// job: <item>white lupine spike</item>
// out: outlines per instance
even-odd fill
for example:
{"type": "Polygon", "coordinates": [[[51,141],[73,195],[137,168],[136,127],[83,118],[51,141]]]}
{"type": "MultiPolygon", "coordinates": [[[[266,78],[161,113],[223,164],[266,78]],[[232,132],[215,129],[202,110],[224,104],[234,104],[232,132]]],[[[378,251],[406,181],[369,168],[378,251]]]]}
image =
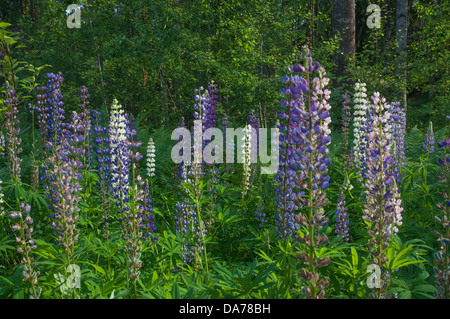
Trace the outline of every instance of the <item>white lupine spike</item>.
{"type": "Polygon", "coordinates": [[[152,138],[150,138],[148,143],[147,152],[147,173],[148,177],[154,177],[155,175],[155,146],[154,142],[152,138]]]}
{"type": "Polygon", "coordinates": [[[354,109],[354,118],[353,123],[354,141],[353,152],[354,154],[356,167],[359,169],[361,168],[361,162],[363,161],[364,151],[362,143],[364,143],[367,132],[367,116],[368,102],[366,99],[367,94],[365,92],[367,91],[365,87],[366,85],[365,83],[357,82],[355,85],[355,89],[354,100],[355,104],[354,109]],[[363,125],[363,121],[365,124],[365,131],[360,131],[363,125]]]}
{"type": "Polygon", "coordinates": [[[4,202],[3,198],[4,194],[3,193],[1,183],[2,185],[2,181],[0,179],[0,217],[1,217],[5,214],[4,207],[4,202]]]}
{"type": "Polygon", "coordinates": [[[128,180],[128,172],[123,162],[123,156],[127,155],[119,153],[124,151],[127,138],[126,127],[126,119],[122,107],[115,98],[112,103],[109,125],[110,144],[111,154],[111,158],[112,184],[113,188],[123,187],[118,192],[119,197],[123,197],[128,191],[129,186],[125,183],[124,185],[120,185],[120,180],[128,180]],[[122,176],[119,176],[118,170],[122,172],[122,176]]]}
{"type": "Polygon", "coordinates": [[[244,129],[243,146],[243,180],[242,184],[243,196],[246,194],[247,190],[248,190],[251,171],[251,139],[252,127],[249,123],[248,125],[246,125],[244,129]]]}

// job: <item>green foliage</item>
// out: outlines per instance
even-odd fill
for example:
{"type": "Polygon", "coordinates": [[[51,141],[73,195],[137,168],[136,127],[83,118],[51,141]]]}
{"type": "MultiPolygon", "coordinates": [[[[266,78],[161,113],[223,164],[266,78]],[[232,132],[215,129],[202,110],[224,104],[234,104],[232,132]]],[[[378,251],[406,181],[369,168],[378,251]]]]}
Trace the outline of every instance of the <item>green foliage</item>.
{"type": "MultiPolygon", "coordinates": [[[[225,1],[121,0],[83,1],[81,29],[67,29],[65,11],[70,1],[39,1],[39,10],[33,11],[28,2],[1,0],[10,10],[2,14],[10,23],[0,21],[0,51],[7,53],[0,65],[1,105],[5,94],[4,84],[9,83],[17,90],[22,143],[22,184],[8,180],[7,157],[0,158],[0,173],[7,212],[15,211],[17,199],[30,204],[37,248],[30,253],[40,274],[38,285],[42,290],[41,298],[124,299],[197,299],[205,298],[276,299],[303,298],[302,289],[305,283],[298,273],[303,266],[296,254],[306,247],[293,238],[283,241],[278,238],[275,225],[275,177],[255,173],[246,196],[242,196],[242,165],[218,165],[218,183],[200,177],[196,186],[176,180],[176,167],[171,158],[171,131],[183,116],[185,123],[192,123],[193,90],[213,79],[219,88],[218,118],[226,114],[234,127],[243,126],[250,110],[255,110],[260,122],[269,128],[275,126],[280,76],[284,75],[286,66],[298,62],[301,45],[308,42],[334,84],[343,79],[332,59],[338,52],[338,37],[331,37],[331,7],[328,0],[313,1],[316,10],[311,11],[311,2],[292,0],[225,1]],[[134,283],[129,280],[119,217],[113,215],[109,222],[111,236],[108,241],[103,237],[101,200],[97,186],[98,176],[93,172],[84,172],[82,200],[76,204],[80,209],[78,223],[79,239],[70,258],[58,247],[51,223],[48,194],[43,182],[34,190],[31,186],[31,167],[43,164],[35,157],[40,146],[35,125],[37,120],[25,105],[33,102],[43,69],[53,72],[62,71],[64,78],[64,99],[66,115],[77,108],[79,87],[86,84],[91,95],[91,108],[99,108],[106,127],[112,98],[120,99],[127,111],[136,116],[137,140],[142,141],[139,152],[144,155],[136,170],[146,179],[147,141],[152,137],[156,146],[156,177],[149,181],[158,240],[143,247],[141,277],[134,283]],[[207,230],[202,239],[204,250],[193,263],[184,263],[186,237],[195,235],[191,229],[184,235],[175,229],[174,205],[181,200],[190,200],[207,230]],[[67,286],[69,263],[81,266],[81,287],[73,289],[67,286]],[[254,215],[260,204],[268,222],[260,226],[254,215]]],[[[421,149],[429,121],[434,123],[436,142],[448,137],[448,50],[448,6],[431,1],[412,1],[408,42],[408,104],[406,146],[406,163],[400,188],[403,209],[403,224],[386,249],[388,261],[386,269],[392,279],[388,293],[399,299],[433,298],[432,251],[438,249],[434,218],[436,205],[440,203],[437,159],[444,155],[441,149],[429,155],[421,149]]],[[[314,252],[317,257],[330,257],[332,262],[320,272],[331,281],[326,294],[329,298],[367,299],[370,292],[367,286],[369,259],[367,225],[362,219],[365,201],[364,186],[355,172],[342,170],[341,106],[343,93],[350,87],[333,87],[331,99],[332,134],[329,199],[325,212],[330,221],[324,230],[330,240],[328,246],[314,252]],[[344,244],[334,233],[337,196],[346,177],[354,188],[344,190],[349,216],[350,240],[344,244]]],[[[382,3],[382,29],[372,31],[365,27],[367,0],[356,2],[356,57],[350,64],[352,77],[367,83],[369,92],[380,91],[390,101],[397,100],[395,17],[394,1],[382,3]]],[[[0,298],[28,298],[31,287],[21,279],[24,269],[16,243],[16,234],[10,229],[14,222],[4,214],[0,216],[0,298]]],[[[6,108],[0,106],[0,129],[6,108]]]]}

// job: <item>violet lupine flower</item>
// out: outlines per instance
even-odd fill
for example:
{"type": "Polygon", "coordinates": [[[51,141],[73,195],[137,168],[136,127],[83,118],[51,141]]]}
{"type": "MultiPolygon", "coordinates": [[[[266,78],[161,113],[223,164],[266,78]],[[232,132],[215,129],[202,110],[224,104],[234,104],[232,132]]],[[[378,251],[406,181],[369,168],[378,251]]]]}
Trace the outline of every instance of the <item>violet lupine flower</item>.
{"type": "Polygon", "coordinates": [[[423,151],[428,153],[430,154],[434,152],[435,150],[435,145],[434,134],[433,129],[432,122],[430,122],[426,135],[424,139],[423,146],[423,151]]]}
{"type": "MultiPolygon", "coordinates": [[[[327,101],[330,97],[331,92],[326,87],[329,81],[324,70],[317,61],[314,65],[308,48],[304,46],[302,54],[304,66],[297,65],[293,67],[294,72],[297,68],[305,73],[305,78],[296,87],[302,88],[298,92],[299,102],[295,114],[298,118],[297,124],[292,131],[292,138],[299,143],[294,156],[295,164],[298,169],[294,183],[299,192],[292,201],[299,207],[303,207],[306,211],[295,216],[295,221],[300,225],[306,227],[306,233],[302,236],[297,236],[298,241],[307,246],[297,257],[305,264],[300,273],[301,277],[307,281],[308,286],[301,289],[307,298],[325,298],[325,289],[330,284],[327,279],[319,279],[318,269],[325,267],[331,262],[329,258],[319,258],[315,252],[317,245],[328,245],[328,237],[324,234],[318,235],[321,228],[327,225],[328,220],[324,215],[323,207],[327,205],[326,191],[329,186],[328,166],[331,162],[331,158],[327,157],[329,151],[327,146],[331,141],[331,132],[328,126],[331,121],[329,113],[331,107],[327,101]],[[314,70],[318,72],[318,76],[311,80],[311,74],[314,70]]],[[[297,91],[293,89],[293,93],[294,97],[297,91]]]]}
{"type": "Polygon", "coordinates": [[[131,176],[136,176],[135,180],[131,180],[132,184],[132,191],[128,194],[131,205],[124,211],[123,216],[122,234],[125,241],[125,248],[127,255],[128,270],[131,281],[136,281],[139,277],[142,264],[141,256],[142,252],[142,240],[143,234],[142,230],[144,221],[149,221],[153,219],[149,215],[152,210],[150,203],[148,184],[146,184],[138,173],[138,161],[142,159],[143,155],[138,152],[138,148],[143,144],[136,139],[136,124],[134,119],[130,114],[125,114],[126,124],[126,134],[127,138],[126,142],[128,146],[131,163],[131,176]],[[143,203],[136,205],[134,203],[143,203]]]}
{"type": "Polygon", "coordinates": [[[67,138],[63,136],[59,139],[59,144],[53,149],[52,153],[47,162],[47,171],[48,187],[50,191],[51,206],[53,212],[52,216],[56,220],[51,224],[55,229],[60,247],[67,253],[69,257],[72,256],[73,249],[78,239],[78,232],[76,225],[79,217],[78,213],[80,209],[76,204],[82,199],[78,194],[81,190],[79,179],[83,176],[78,172],[82,167],[82,163],[78,161],[76,151],[72,148],[67,138]]]}
{"type": "Polygon", "coordinates": [[[6,120],[5,126],[6,130],[6,151],[8,159],[7,164],[10,174],[11,178],[17,183],[19,183],[21,179],[21,170],[20,165],[22,161],[18,154],[22,153],[22,148],[20,148],[21,138],[17,136],[20,132],[20,128],[18,127],[19,121],[17,115],[19,112],[17,108],[17,101],[16,92],[7,82],[5,86],[6,92],[6,98],[3,102],[6,108],[5,116],[6,120]]]}
{"type": "Polygon", "coordinates": [[[436,206],[440,213],[435,215],[435,219],[439,227],[436,232],[438,235],[438,240],[440,244],[439,250],[435,252],[434,256],[435,268],[434,266],[435,276],[435,283],[437,290],[435,293],[435,297],[439,299],[446,299],[450,298],[450,278],[448,274],[450,271],[450,258],[448,245],[450,245],[450,192],[450,157],[449,153],[450,143],[450,139],[445,139],[437,143],[438,147],[444,149],[444,155],[439,159],[438,164],[442,171],[438,177],[438,181],[443,184],[443,190],[438,193],[445,201],[436,206]]]}
{"type": "Polygon", "coordinates": [[[30,295],[30,299],[38,299],[40,296],[41,288],[37,287],[38,279],[40,272],[35,270],[36,269],[36,265],[31,254],[31,250],[36,249],[37,246],[32,238],[33,229],[32,225],[33,219],[29,216],[31,206],[22,202],[20,205],[20,212],[10,212],[9,217],[13,220],[18,220],[12,227],[13,231],[17,232],[15,240],[18,246],[16,251],[22,256],[21,263],[24,267],[21,274],[23,277],[23,281],[29,281],[31,285],[30,295]]]}
{"type": "Polygon", "coordinates": [[[136,173],[137,171],[137,162],[143,158],[144,156],[138,150],[138,148],[142,145],[141,141],[135,139],[137,133],[136,128],[136,123],[134,117],[130,114],[126,113],[125,115],[126,121],[127,143],[128,147],[130,150],[130,154],[132,161],[132,168],[136,173]]]}
{"type": "Polygon", "coordinates": [[[79,91],[80,95],[79,94],[80,101],[79,106],[81,110],[79,113],[80,119],[80,125],[82,126],[81,130],[79,134],[82,135],[83,149],[81,161],[86,172],[89,170],[90,164],[92,161],[92,149],[90,133],[92,124],[91,123],[91,118],[90,109],[87,107],[90,103],[88,99],[90,95],[86,86],[83,85],[79,91]]]}
{"type": "Polygon", "coordinates": [[[48,105],[48,107],[44,107],[44,112],[46,112],[46,116],[43,116],[43,120],[47,131],[45,135],[46,137],[46,142],[52,142],[55,146],[59,144],[61,137],[62,125],[64,118],[64,109],[61,107],[65,104],[61,101],[63,97],[61,93],[61,84],[64,80],[60,71],[57,75],[52,73],[47,74],[48,81],[45,87],[40,90],[46,90],[45,95],[43,95],[44,103],[48,105]]]}
{"type": "Polygon", "coordinates": [[[386,103],[384,97],[380,98],[379,92],[375,92],[372,97],[373,102],[370,106],[373,110],[372,129],[368,136],[367,161],[367,179],[365,185],[365,191],[366,201],[364,211],[363,219],[370,223],[371,227],[368,231],[369,237],[368,247],[374,263],[378,265],[382,271],[381,286],[376,293],[371,294],[372,297],[379,298],[387,296],[386,291],[389,284],[385,269],[382,267],[388,262],[386,253],[393,227],[401,225],[401,220],[396,216],[400,211],[397,190],[394,176],[392,172],[393,158],[390,152],[392,140],[391,127],[389,123],[390,111],[389,113],[390,105],[386,103]]]}
{"type": "Polygon", "coordinates": [[[350,113],[351,107],[350,108],[351,99],[351,95],[347,93],[346,92],[343,96],[342,109],[342,142],[343,144],[342,149],[343,163],[343,167],[344,169],[348,169],[348,158],[347,160],[348,154],[348,146],[349,130],[351,118],[351,111],[350,113]]]}
{"type": "Polygon", "coordinates": [[[185,265],[191,262],[199,263],[201,258],[200,255],[203,250],[203,237],[201,233],[205,234],[204,226],[199,224],[199,222],[195,206],[186,204],[182,202],[177,202],[175,206],[175,228],[181,235],[183,243],[181,251],[182,251],[182,257],[185,265]]]}
{"type": "Polygon", "coordinates": [[[347,242],[349,239],[349,226],[348,228],[349,220],[349,216],[347,212],[348,208],[346,205],[345,199],[342,190],[342,188],[339,193],[338,202],[337,201],[336,220],[336,228],[335,233],[340,236],[343,240],[347,242]]]}
{"type": "Polygon", "coordinates": [[[220,126],[222,133],[223,131],[224,135],[225,137],[226,130],[228,127],[229,123],[227,115],[224,115],[221,120],[221,128],[220,126]]]}
{"type": "Polygon", "coordinates": [[[368,104],[366,91],[366,84],[359,82],[355,84],[355,92],[354,97],[355,107],[353,124],[354,128],[353,132],[354,132],[353,150],[354,156],[354,162],[360,176],[363,182],[365,179],[365,151],[367,143],[367,136],[369,129],[369,123],[368,104]]]}
{"type": "Polygon", "coordinates": [[[259,204],[258,205],[257,208],[255,212],[255,220],[259,222],[259,227],[263,227],[264,224],[267,224],[266,213],[264,212],[264,208],[261,201],[257,203],[259,204]]]}
{"type": "Polygon", "coordinates": [[[393,170],[394,175],[396,179],[397,184],[400,184],[403,178],[404,174],[401,167],[405,166],[406,159],[405,152],[406,121],[406,115],[404,109],[400,108],[400,102],[392,102],[391,106],[389,122],[392,128],[392,148],[392,155],[394,159],[393,170]]]}
{"type": "Polygon", "coordinates": [[[151,178],[155,176],[155,145],[152,138],[150,138],[148,143],[147,152],[147,176],[151,178]]]}
{"type": "Polygon", "coordinates": [[[248,121],[247,124],[254,128],[256,132],[257,140],[257,152],[259,152],[259,145],[258,140],[259,142],[259,122],[254,112],[254,110],[251,110],[251,112],[248,117],[248,121]]]}
{"type": "Polygon", "coordinates": [[[152,201],[149,190],[149,186],[148,181],[145,181],[143,186],[142,193],[141,203],[142,203],[140,212],[141,216],[141,227],[144,231],[143,236],[144,240],[147,241],[147,246],[150,241],[154,242],[158,240],[158,236],[154,236],[151,239],[150,237],[156,230],[154,222],[154,217],[152,205],[152,201]]]}
{"type": "Polygon", "coordinates": [[[209,128],[216,126],[217,109],[216,105],[218,101],[214,100],[218,97],[215,94],[217,91],[214,84],[212,82],[209,86],[208,90],[206,90],[202,87],[193,91],[198,94],[194,98],[197,103],[194,106],[194,118],[202,121],[202,127],[203,131],[209,128]]]}
{"type": "MultiPolygon", "coordinates": [[[[61,84],[64,80],[60,71],[58,74],[49,73],[46,75],[48,79],[46,85],[37,89],[45,92],[37,95],[37,105],[36,109],[39,113],[38,118],[38,122],[40,129],[42,148],[42,157],[47,160],[51,153],[56,151],[62,136],[63,122],[65,118],[64,113],[61,90],[61,84]]],[[[39,172],[40,178],[41,181],[45,180],[48,168],[46,160],[44,160],[39,172]]],[[[46,186],[48,189],[48,182],[46,186]]]]}
{"type": "Polygon", "coordinates": [[[111,167],[110,151],[108,133],[108,128],[102,126],[100,117],[101,113],[97,110],[93,110],[92,114],[93,116],[93,123],[91,137],[93,142],[92,144],[93,153],[96,155],[91,158],[92,162],[90,167],[95,167],[95,172],[99,179],[97,186],[99,198],[102,208],[102,218],[103,236],[105,240],[109,240],[109,231],[108,226],[111,210],[109,198],[109,194],[111,178],[111,167]]]}
{"type": "Polygon", "coordinates": [[[205,119],[203,125],[205,130],[209,128],[212,128],[216,127],[217,123],[217,108],[216,104],[219,102],[217,100],[218,96],[216,95],[217,91],[216,85],[212,79],[208,86],[206,103],[205,108],[205,119]]]}
{"type": "MultiPolygon", "coordinates": [[[[202,126],[203,132],[210,128],[215,128],[217,125],[217,98],[218,98],[217,94],[218,90],[217,91],[216,85],[212,79],[208,86],[204,109],[204,116],[202,126]]],[[[218,189],[213,185],[217,184],[218,180],[217,176],[219,172],[215,164],[206,164],[205,162],[206,169],[209,179],[208,191],[214,190],[218,189]]],[[[203,147],[209,144],[205,141],[203,147]]],[[[217,148],[215,151],[218,152],[217,148]]]]}
{"type": "Polygon", "coordinates": [[[278,210],[275,214],[275,221],[279,238],[284,240],[292,236],[299,226],[294,220],[295,211],[300,207],[294,204],[293,198],[297,195],[295,192],[295,181],[297,177],[297,171],[304,169],[298,162],[299,158],[296,152],[303,141],[293,133],[298,129],[301,111],[299,107],[301,94],[302,90],[307,91],[306,80],[297,75],[293,75],[298,69],[290,66],[287,71],[291,73],[281,78],[281,82],[285,83],[289,86],[280,90],[281,94],[287,97],[279,102],[280,106],[284,109],[277,115],[280,120],[278,127],[280,131],[279,140],[279,153],[280,158],[278,172],[275,178],[277,183],[276,190],[277,195],[276,199],[278,210]]]}

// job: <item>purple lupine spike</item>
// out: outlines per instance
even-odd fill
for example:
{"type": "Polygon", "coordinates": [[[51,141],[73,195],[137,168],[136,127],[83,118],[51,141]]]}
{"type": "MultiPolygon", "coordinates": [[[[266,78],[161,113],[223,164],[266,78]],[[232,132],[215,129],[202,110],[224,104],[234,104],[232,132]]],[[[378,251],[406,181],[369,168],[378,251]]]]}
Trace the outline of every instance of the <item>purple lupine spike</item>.
{"type": "Polygon", "coordinates": [[[15,223],[12,227],[12,230],[17,234],[15,238],[17,245],[17,252],[22,256],[21,263],[23,266],[23,270],[21,274],[23,277],[23,281],[29,281],[31,285],[30,295],[30,299],[39,299],[42,289],[41,287],[37,287],[38,279],[40,272],[36,270],[36,264],[30,252],[38,247],[37,246],[32,238],[33,229],[32,225],[33,221],[29,213],[31,208],[29,204],[20,202],[20,212],[10,212],[10,218],[16,219],[15,223]]]}
{"type": "Polygon", "coordinates": [[[12,180],[18,183],[21,181],[21,170],[20,165],[22,161],[19,155],[22,153],[22,148],[20,148],[21,138],[18,136],[20,132],[20,128],[18,127],[19,121],[17,117],[18,113],[16,91],[7,82],[5,86],[6,92],[6,98],[3,102],[6,108],[5,116],[6,120],[5,124],[6,132],[6,152],[8,159],[7,164],[10,174],[12,180]]]}
{"type": "Polygon", "coordinates": [[[342,188],[339,193],[339,194],[336,213],[336,228],[335,233],[340,236],[343,240],[347,242],[349,239],[349,229],[348,225],[349,221],[348,216],[349,218],[348,212],[347,214],[348,207],[346,207],[346,203],[342,190],[342,188]]]}
{"type": "MultiPolygon", "coordinates": [[[[60,143],[61,135],[62,137],[63,121],[65,121],[61,90],[61,85],[64,80],[60,71],[58,74],[48,73],[46,76],[48,80],[45,86],[38,88],[42,93],[37,95],[37,105],[36,109],[39,113],[38,118],[38,122],[40,129],[42,149],[42,157],[47,160],[53,151],[54,152],[60,143]]],[[[40,169],[39,173],[41,181],[45,180],[48,169],[46,161],[44,161],[40,169]]],[[[48,182],[46,186],[48,189],[48,182]]]]}
{"type": "Polygon", "coordinates": [[[77,154],[71,147],[67,138],[63,134],[59,139],[59,145],[52,149],[52,153],[47,162],[47,171],[48,187],[50,191],[51,206],[53,212],[52,216],[54,220],[53,224],[60,247],[71,257],[74,247],[78,239],[78,232],[76,225],[78,218],[79,207],[77,205],[81,198],[78,194],[81,190],[79,183],[80,176],[79,169],[82,165],[77,159],[77,154]]]}
{"type": "Polygon", "coordinates": [[[92,161],[93,161],[92,139],[90,135],[92,123],[91,122],[91,112],[88,107],[90,103],[88,99],[89,99],[90,95],[86,86],[83,85],[79,90],[79,94],[80,101],[79,106],[81,111],[79,113],[81,126],[79,130],[83,138],[83,155],[81,159],[84,167],[85,171],[89,170],[92,161]]]}
{"type": "Polygon", "coordinates": [[[327,225],[328,219],[324,214],[324,208],[328,202],[326,191],[329,186],[328,166],[331,162],[331,158],[327,157],[328,153],[327,147],[331,141],[331,132],[328,126],[331,121],[329,114],[331,107],[327,101],[330,97],[330,92],[326,87],[329,82],[325,70],[321,67],[316,71],[312,65],[312,57],[308,49],[304,46],[302,56],[306,71],[306,75],[301,81],[308,89],[303,92],[296,104],[296,112],[298,116],[298,121],[291,132],[292,139],[298,141],[295,151],[297,156],[287,162],[291,167],[300,168],[295,173],[293,181],[297,194],[293,196],[293,202],[301,212],[295,216],[294,220],[301,226],[306,227],[307,233],[297,236],[297,240],[306,247],[296,256],[306,264],[301,270],[300,275],[307,283],[307,287],[301,288],[307,298],[324,298],[325,292],[323,288],[330,283],[325,279],[318,280],[319,276],[318,269],[325,267],[330,263],[330,259],[326,257],[318,257],[315,252],[317,245],[328,245],[328,237],[324,234],[318,235],[321,228],[327,225]],[[318,76],[312,78],[311,72],[318,72],[318,76]]]}
{"type": "MultiPolygon", "coordinates": [[[[278,184],[276,188],[276,199],[278,210],[275,215],[275,219],[278,236],[282,239],[290,238],[299,227],[294,220],[294,213],[298,208],[292,201],[294,187],[294,178],[299,167],[295,165],[296,159],[294,159],[296,152],[302,140],[295,139],[294,131],[297,127],[299,118],[292,116],[296,107],[299,103],[299,98],[295,99],[291,91],[287,87],[280,90],[281,94],[287,97],[279,102],[280,106],[286,109],[278,113],[279,120],[285,120],[278,125],[280,132],[279,139],[280,163],[277,175],[275,177],[278,184]]],[[[283,82],[288,84],[291,88],[301,81],[301,78],[293,76],[293,70],[302,70],[296,66],[288,69],[291,75],[286,75],[287,81],[283,82]]]]}
{"type": "Polygon", "coordinates": [[[386,291],[389,284],[384,267],[387,262],[386,253],[392,234],[396,232],[397,226],[401,225],[401,201],[397,198],[399,196],[392,168],[394,161],[391,154],[393,137],[391,133],[392,129],[389,121],[391,105],[385,102],[385,98],[380,96],[379,92],[375,92],[372,97],[373,103],[369,105],[372,112],[371,124],[372,128],[368,136],[367,159],[367,179],[364,187],[366,200],[364,211],[363,219],[370,223],[371,227],[368,231],[369,237],[368,247],[373,260],[382,270],[382,278],[380,287],[370,295],[375,298],[379,298],[386,295],[386,291]]]}
{"type": "Polygon", "coordinates": [[[259,201],[255,213],[255,220],[259,222],[259,227],[263,227],[264,224],[267,224],[266,213],[264,212],[264,208],[262,203],[263,202],[259,201]]]}
{"type": "Polygon", "coordinates": [[[392,155],[394,160],[393,171],[397,184],[400,184],[403,178],[404,174],[402,167],[404,167],[406,162],[405,149],[406,123],[406,118],[405,111],[400,106],[400,102],[392,102],[391,106],[389,122],[392,128],[391,132],[392,134],[392,148],[393,146],[392,155]]]}
{"type": "Polygon", "coordinates": [[[200,233],[202,230],[204,233],[204,227],[199,226],[198,218],[195,210],[195,206],[183,203],[184,202],[177,202],[175,206],[174,219],[175,217],[175,228],[180,234],[183,240],[182,253],[182,257],[185,265],[191,262],[196,262],[196,259],[203,250],[203,237],[200,233]],[[196,255],[196,251],[198,252],[196,255]]]}
{"type": "Polygon", "coordinates": [[[344,169],[348,169],[348,148],[349,130],[351,118],[351,111],[350,113],[351,107],[350,108],[351,99],[351,95],[347,93],[346,92],[343,96],[342,109],[342,141],[343,145],[342,147],[343,167],[344,169]]]}
{"type": "Polygon", "coordinates": [[[438,210],[435,216],[435,219],[438,226],[436,232],[440,245],[438,250],[434,253],[435,273],[435,282],[436,290],[435,297],[438,299],[450,299],[450,277],[447,275],[450,268],[450,258],[448,246],[450,245],[450,192],[450,158],[449,154],[450,148],[450,139],[445,139],[438,142],[438,147],[444,152],[439,159],[438,164],[440,168],[440,173],[438,176],[438,180],[442,185],[442,191],[438,192],[438,195],[442,198],[442,202],[435,206],[438,210]]]}
{"type": "Polygon", "coordinates": [[[102,206],[102,218],[103,236],[105,240],[109,240],[110,236],[109,227],[109,223],[111,210],[109,196],[111,177],[111,163],[109,142],[108,131],[108,127],[102,127],[100,117],[101,113],[97,110],[93,110],[92,114],[93,116],[93,123],[91,137],[93,141],[92,151],[96,155],[91,158],[92,161],[90,165],[95,167],[95,172],[98,177],[97,187],[100,199],[99,200],[102,206]]]}

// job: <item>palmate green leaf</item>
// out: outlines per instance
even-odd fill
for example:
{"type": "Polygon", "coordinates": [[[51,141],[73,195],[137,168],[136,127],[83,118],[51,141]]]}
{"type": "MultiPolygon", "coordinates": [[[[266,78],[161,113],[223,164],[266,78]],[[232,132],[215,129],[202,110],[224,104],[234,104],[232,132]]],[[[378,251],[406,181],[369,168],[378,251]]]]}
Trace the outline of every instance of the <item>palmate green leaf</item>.
{"type": "Polygon", "coordinates": [[[9,250],[13,250],[16,248],[12,245],[9,244],[15,244],[15,240],[9,239],[8,238],[10,237],[6,237],[6,236],[0,239],[0,251],[6,252],[4,251],[9,250]]]}
{"type": "Polygon", "coordinates": [[[96,271],[103,275],[106,275],[106,273],[104,269],[98,265],[92,263],[88,263],[88,265],[92,266],[96,271]]]}
{"type": "Polygon", "coordinates": [[[171,297],[174,299],[181,299],[180,287],[179,286],[177,282],[174,282],[172,286],[171,293],[171,297]]]}
{"type": "Polygon", "coordinates": [[[356,267],[358,266],[358,261],[359,263],[358,256],[356,249],[353,247],[351,247],[352,263],[353,266],[356,267]]]}
{"type": "Polygon", "coordinates": [[[34,253],[43,257],[47,259],[55,259],[58,252],[52,245],[48,243],[41,239],[36,239],[34,240],[37,245],[37,247],[35,251],[34,249],[34,253]]]}
{"type": "Polygon", "coordinates": [[[2,276],[0,276],[0,281],[1,285],[5,285],[11,287],[15,287],[16,285],[10,280],[9,279],[2,276]]]}
{"type": "Polygon", "coordinates": [[[412,254],[416,249],[413,243],[418,242],[415,240],[410,241],[402,245],[398,237],[395,237],[391,245],[388,249],[387,253],[388,263],[386,266],[387,269],[391,271],[413,264],[422,263],[427,260],[422,259],[410,258],[412,254]]]}
{"type": "Polygon", "coordinates": [[[0,28],[3,29],[8,27],[12,25],[11,24],[6,22],[0,22],[0,28]]]}
{"type": "Polygon", "coordinates": [[[266,266],[266,269],[259,273],[259,275],[252,281],[252,285],[254,286],[258,286],[268,275],[272,273],[276,265],[277,264],[273,263],[271,264],[266,266]]]}

